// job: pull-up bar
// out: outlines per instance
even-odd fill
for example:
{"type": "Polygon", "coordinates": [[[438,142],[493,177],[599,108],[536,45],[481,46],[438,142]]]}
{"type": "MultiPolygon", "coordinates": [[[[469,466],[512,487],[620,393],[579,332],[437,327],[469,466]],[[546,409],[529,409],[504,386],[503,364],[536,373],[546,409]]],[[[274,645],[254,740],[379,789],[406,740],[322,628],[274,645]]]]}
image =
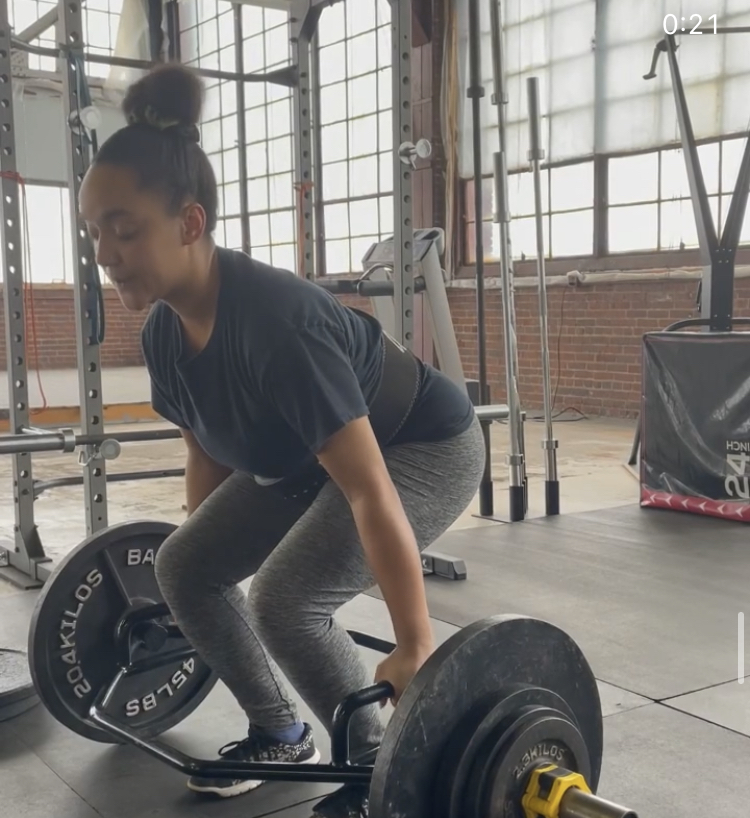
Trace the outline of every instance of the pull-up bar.
{"type": "MultiPolygon", "coordinates": [[[[263,73],[240,73],[201,68],[191,68],[195,73],[203,77],[223,80],[253,82],[266,82],[292,88],[298,85],[298,71],[296,66],[291,65],[274,71],[263,73]]],[[[83,56],[84,61],[105,65],[146,70],[153,68],[154,62],[85,52],[83,56]]],[[[64,57],[69,53],[79,53],[77,49],[61,44],[56,48],[31,45],[17,38],[11,38],[11,45],[13,49],[56,59],[64,57]]]]}

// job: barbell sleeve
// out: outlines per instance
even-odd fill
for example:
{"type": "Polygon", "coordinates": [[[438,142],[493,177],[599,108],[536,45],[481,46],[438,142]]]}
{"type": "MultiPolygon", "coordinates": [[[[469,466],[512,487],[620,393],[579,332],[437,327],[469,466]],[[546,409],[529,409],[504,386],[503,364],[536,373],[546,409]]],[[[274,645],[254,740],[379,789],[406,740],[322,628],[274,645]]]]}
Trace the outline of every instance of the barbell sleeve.
{"type": "Polygon", "coordinates": [[[632,810],[576,788],[571,788],[564,795],[561,802],[559,812],[559,818],[638,818],[637,814],[632,810]]]}

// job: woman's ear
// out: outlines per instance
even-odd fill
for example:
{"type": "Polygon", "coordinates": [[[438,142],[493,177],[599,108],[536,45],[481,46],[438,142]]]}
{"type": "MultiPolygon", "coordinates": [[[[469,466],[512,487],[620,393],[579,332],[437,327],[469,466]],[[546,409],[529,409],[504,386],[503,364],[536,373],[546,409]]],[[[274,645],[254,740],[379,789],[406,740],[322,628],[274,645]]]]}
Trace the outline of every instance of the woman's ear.
{"type": "Polygon", "coordinates": [[[185,244],[193,244],[203,237],[206,226],[206,215],[205,211],[201,205],[197,203],[192,203],[183,208],[182,219],[182,237],[185,244]]]}

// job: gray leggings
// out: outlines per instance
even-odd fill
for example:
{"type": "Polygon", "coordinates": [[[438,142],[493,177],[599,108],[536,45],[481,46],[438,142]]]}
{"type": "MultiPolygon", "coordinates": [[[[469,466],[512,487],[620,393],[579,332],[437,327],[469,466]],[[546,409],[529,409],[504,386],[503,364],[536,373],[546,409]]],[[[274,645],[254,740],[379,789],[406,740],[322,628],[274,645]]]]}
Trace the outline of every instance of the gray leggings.
{"type": "MultiPolygon", "coordinates": [[[[328,481],[311,504],[289,502],[243,473],[235,472],[167,539],[158,553],[156,572],[160,587],[185,635],[234,695],[252,723],[270,730],[286,729],[298,722],[297,708],[282,684],[275,663],[329,731],[335,706],[347,695],[372,683],[349,635],[332,617],[338,608],[374,585],[347,501],[333,481],[328,481]],[[237,585],[252,575],[253,579],[247,597],[237,585]]],[[[385,449],[385,460],[415,533],[420,551],[435,541],[467,507],[477,490],[484,467],[483,435],[476,419],[468,431],[443,442],[399,445],[385,449]]],[[[379,746],[382,728],[377,706],[362,710],[351,723],[350,744],[353,756],[379,746]]]]}

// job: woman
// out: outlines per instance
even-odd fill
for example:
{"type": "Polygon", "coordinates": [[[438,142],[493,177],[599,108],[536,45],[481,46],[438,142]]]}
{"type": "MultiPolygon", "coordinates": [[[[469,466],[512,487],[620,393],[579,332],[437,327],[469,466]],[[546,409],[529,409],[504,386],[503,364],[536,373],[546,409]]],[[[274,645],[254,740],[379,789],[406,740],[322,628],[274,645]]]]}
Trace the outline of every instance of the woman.
{"type": "MultiPolygon", "coordinates": [[[[224,758],[312,763],[319,759],[309,724],[303,724],[279,676],[279,668],[329,730],[335,707],[345,696],[372,683],[346,630],[332,618],[339,607],[377,583],[392,618],[397,648],[379,664],[375,679],[392,683],[396,699],[434,648],[419,555],[461,515],[476,493],[484,465],[483,436],[467,395],[447,378],[389,341],[375,320],[346,307],[316,284],[215,245],[212,236],[217,220],[217,187],[211,164],[197,142],[203,86],[185,67],[170,65],[154,69],[130,88],[122,105],[128,124],[103,144],[82,184],[79,208],[95,247],[96,258],[129,311],[150,309],[142,333],[143,352],[151,379],[153,409],[180,428],[187,447],[186,482],[188,518],[160,549],[155,572],[163,594],[186,637],[231,690],[250,720],[248,735],[220,751],[224,758]],[[248,577],[254,577],[247,597],[237,585],[248,577]]],[[[377,706],[357,714],[350,729],[352,758],[371,759],[383,733],[377,706]]],[[[366,816],[366,791],[350,785],[317,805],[316,816],[366,816]]],[[[191,779],[190,789],[230,797],[254,788],[259,782],[191,779]]]]}

